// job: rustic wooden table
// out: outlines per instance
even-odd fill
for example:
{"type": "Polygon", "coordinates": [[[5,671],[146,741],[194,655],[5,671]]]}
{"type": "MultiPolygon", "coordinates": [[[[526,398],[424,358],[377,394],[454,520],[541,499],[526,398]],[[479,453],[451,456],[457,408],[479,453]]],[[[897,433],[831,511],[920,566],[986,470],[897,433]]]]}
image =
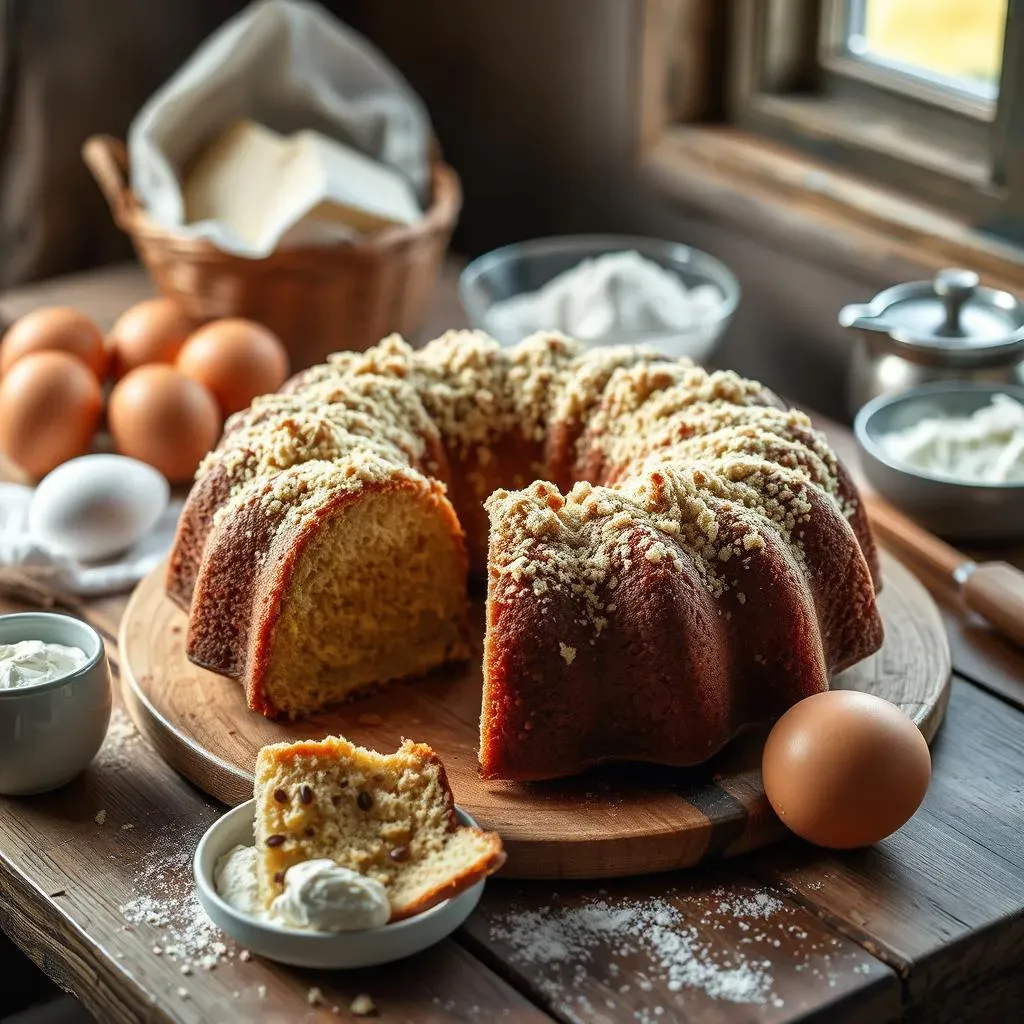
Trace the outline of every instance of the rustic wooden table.
{"type": "MultiPolygon", "coordinates": [[[[0,925],[42,970],[83,1002],[102,1021],[314,1021],[353,1018],[351,1002],[359,993],[371,995],[380,1021],[738,1022],[743,1021],[1006,1021],[1023,1019],[1024,989],[1024,655],[964,614],[943,581],[927,580],[947,619],[955,669],[951,707],[933,749],[934,779],[924,806],[907,826],[875,848],[836,856],[794,841],[706,870],[590,884],[492,882],[466,928],[425,954],[384,968],[355,972],[301,972],[251,958],[207,923],[193,896],[189,861],[198,837],[224,809],[177,776],[143,741],[118,705],[106,745],[91,769],[61,792],[28,799],[0,799],[0,925]]],[[[137,270],[117,270],[33,289],[0,302],[9,314],[42,302],[75,302],[106,321],[147,288],[137,270]]],[[[117,625],[126,600],[119,597],[70,606],[102,631],[118,678],[117,625]]],[[[430,324],[450,326],[460,319],[449,272],[430,324]]],[[[849,453],[852,439],[844,427],[824,422],[835,446],[849,453]]],[[[0,598],[0,612],[18,610],[20,602],[0,598]]]]}

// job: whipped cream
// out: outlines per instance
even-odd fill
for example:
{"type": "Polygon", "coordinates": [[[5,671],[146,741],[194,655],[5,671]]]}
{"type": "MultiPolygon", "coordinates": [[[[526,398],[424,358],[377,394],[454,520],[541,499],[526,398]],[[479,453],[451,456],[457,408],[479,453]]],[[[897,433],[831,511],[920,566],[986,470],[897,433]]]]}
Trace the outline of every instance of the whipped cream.
{"type": "Polygon", "coordinates": [[[1024,405],[1005,394],[995,394],[990,404],[979,409],[969,417],[928,417],[905,429],[878,436],[879,447],[891,459],[932,475],[967,483],[1024,483],[1024,405]]]}
{"type": "Polygon", "coordinates": [[[390,906],[386,890],[380,882],[338,865],[330,859],[313,859],[293,865],[285,872],[284,891],[271,903],[270,914],[290,927],[322,931],[351,931],[380,927],[387,923],[390,916],[390,906]]]}
{"type": "Polygon", "coordinates": [[[37,640],[27,640],[9,644],[0,644],[0,690],[28,687],[52,681],[74,673],[89,661],[88,654],[76,647],[48,643],[37,640]]]}
{"type": "Polygon", "coordinates": [[[256,869],[257,865],[257,852],[255,848],[237,845],[219,859],[215,867],[214,880],[216,891],[232,908],[245,915],[257,917],[265,916],[265,912],[259,901],[256,869]]]}
{"type": "Polygon", "coordinates": [[[552,279],[538,291],[518,295],[495,303],[488,312],[488,327],[505,341],[517,340],[539,330],[563,332],[586,343],[631,340],[649,334],[692,331],[706,324],[710,315],[720,307],[724,296],[715,285],[705,284],[689,289],[675,273],[633,251],[612,252],[583,262],[552,279]]]}
{"type": "Polygon", "coordinates": [[[313,859],[293,865],[285,872],[284,889],[267,908],[260,904],[256,873],[257,853],[254,847],[236,846],[217,862],[214,880],[219,895],[237,911],[263,921],[299,930],[329,932],[356,931],[384,926],[390,918],[390,906],[384,886],[376,880],[340,866],[330,859],[313,859]]]}

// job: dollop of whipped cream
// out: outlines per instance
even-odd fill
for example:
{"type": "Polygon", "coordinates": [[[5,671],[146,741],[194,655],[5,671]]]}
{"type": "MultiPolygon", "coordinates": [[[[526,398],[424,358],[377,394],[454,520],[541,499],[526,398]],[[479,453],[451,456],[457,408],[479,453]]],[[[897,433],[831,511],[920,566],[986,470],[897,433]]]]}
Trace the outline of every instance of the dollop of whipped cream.
{"type": "Polygon", "coordinates": [[[270,914],[291,927],[322,931],[345,931],[375,928],[386,924],[390,916],[390,906],[385,888],[380,882],[338,865],[330,859],[313,859],[293,865],[285,872],[284,891],[271,903],[270,914]]]}
{"type": "Polygon", "coordinates": [[[517,340],[539,330],[558,330],[587,343],[628,340],[655,332],[689,332],[705,324],[724,300],[720,289],[708,283],[688,289],[678,275],[634,251],[611,252],[582,262],[552,279],[540,289],[494,303],[488,313],[488,328],[505,340],[517,340]]]}
{"type": "Polygon", "coordinates": [[[384,886],[376,880],[340,866],[330,859],[313,859],[293,865],[285,873],[283,892],[266,908],[260,904],[256,875],[257,853],[254,847],[236,846],[219,860],[215,870],[215,885],[222,898],[237,911],[264,921],[300,930],[331,932],[353,931],[381,927],[390,919],[390,906],[384,886]]]}
{"type": "Polygon", "coordinates": [[[995,394],[990,405],[982,407],[968,417],[928,417],[905,429],[878,436],[878,444],[889,458],[932,475],[969,483],[1024,483],[1024,405],[1005,394],[995,394]]]}
{"type": "Polygon", "coordinates": [[[85,652],[77,647],[48,643],[37,640],[27,640],[9,644],[0,644],[0,690],[28,687],[52,681],[72,674],[88,662],[89,658],[85,652]]]}

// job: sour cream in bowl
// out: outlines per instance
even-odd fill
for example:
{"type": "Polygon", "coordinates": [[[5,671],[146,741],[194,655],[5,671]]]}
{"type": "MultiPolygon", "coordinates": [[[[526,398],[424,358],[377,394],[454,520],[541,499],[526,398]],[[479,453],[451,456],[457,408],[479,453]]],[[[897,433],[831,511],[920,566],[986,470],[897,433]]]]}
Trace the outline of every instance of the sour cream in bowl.
{"type": "Polygon", "coordinates": [[[101,746],[109,724],[111,701],[109,674],[102,638],[91,626],[70,616],[52,613],[34,612],[0,616],[0,794],[23,795],[53,790],[70,781],[88,766],[101,746]]]}

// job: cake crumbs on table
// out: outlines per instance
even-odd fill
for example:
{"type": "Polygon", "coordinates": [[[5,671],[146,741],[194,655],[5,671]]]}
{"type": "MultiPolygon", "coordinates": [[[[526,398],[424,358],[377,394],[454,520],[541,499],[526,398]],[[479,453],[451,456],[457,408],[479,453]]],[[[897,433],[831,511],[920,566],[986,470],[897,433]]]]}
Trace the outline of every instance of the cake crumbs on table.
{"type": "Polygon", "coordinates": [[[107,816],[107,812],[105,809],[101,809],[95,814],[94,820],[97,824],[102,826],[106,822],[107,816]]]}
{"type": "Polygon", "coordinates": [[[267,992],[267,988],[265,984],[261,984],[257,986],[257,994],[258,998],[263,999],[266,997],[267,992]]]}
{"type": "Polygon", "coordinates": [[[322,1001],[322,992],[320,988],[315,986],[309,988],[307,992],[306,999],[308,1005],[313,1006],[319,1005],[322,1001]]]}
{"type": "Polygon", "coordinates": [[[365,993],[360,993],[355,996],[349,1005],[350,1012],[356,1016],[369,1016],[375,1013],[377,1009],[376,1005],[370,995],[365,993]]]}

